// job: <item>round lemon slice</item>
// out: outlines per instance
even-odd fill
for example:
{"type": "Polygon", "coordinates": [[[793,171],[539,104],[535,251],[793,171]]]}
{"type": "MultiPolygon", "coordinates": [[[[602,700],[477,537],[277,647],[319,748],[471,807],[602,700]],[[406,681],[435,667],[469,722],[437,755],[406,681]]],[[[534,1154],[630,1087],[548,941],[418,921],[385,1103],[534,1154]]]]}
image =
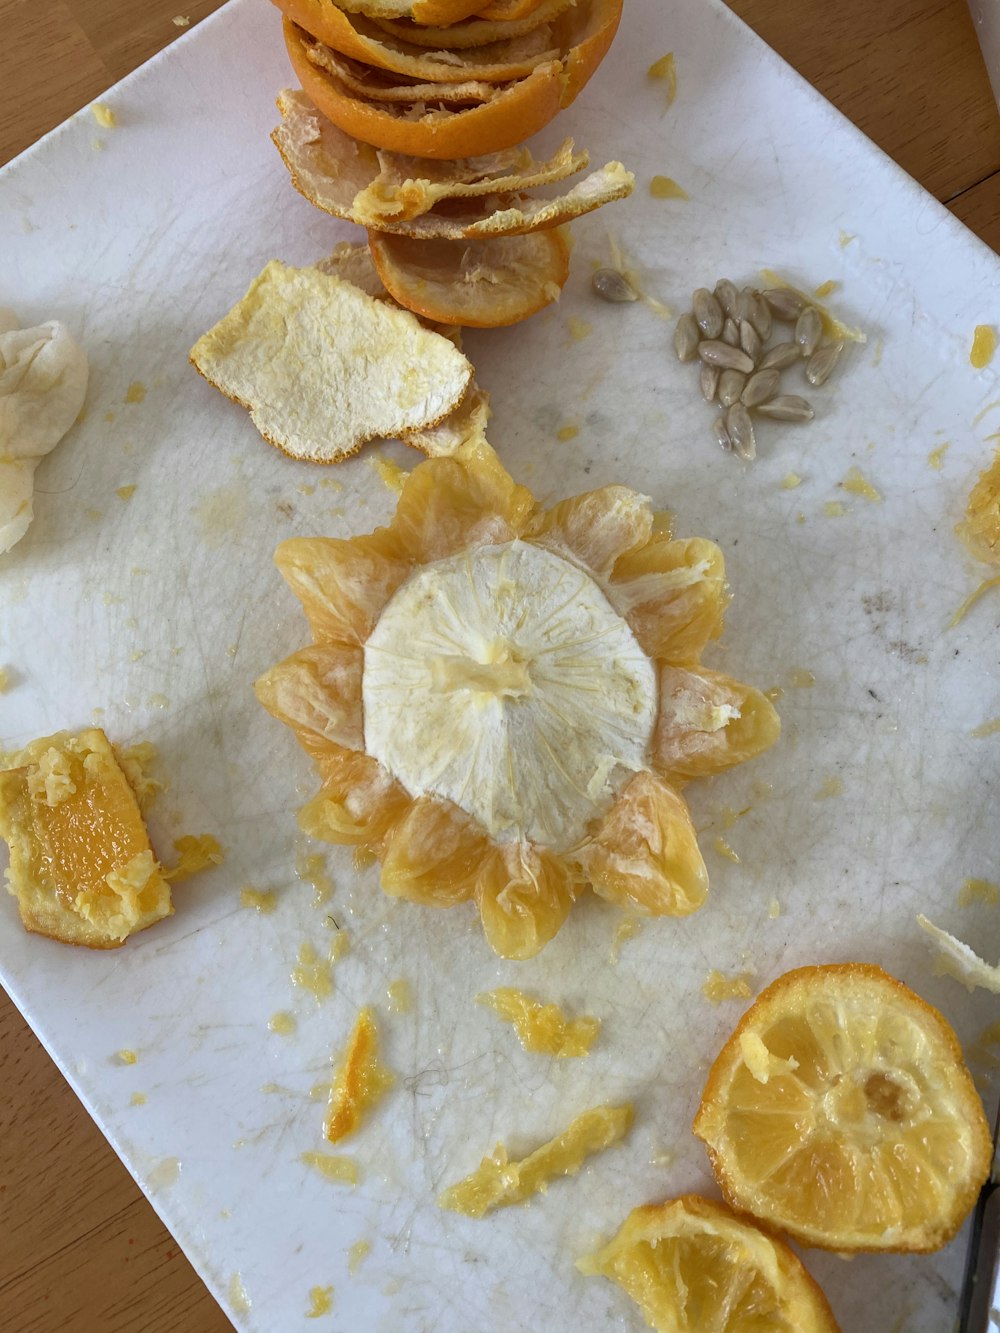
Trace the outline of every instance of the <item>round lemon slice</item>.
{"type": "Polygon", "coordinates": [[[712,1067],[693,1129],[706,1144],[714,1171],[728,1202],[809,1245],[836,1250],[933,1251],[950,1241],[971,1208],[990,1168],[991,1138],[981,1104],[953,1031],[941,1014],[877,966],[851,963],[800,968],[779,978],[751,1005],[712,1067]]]}

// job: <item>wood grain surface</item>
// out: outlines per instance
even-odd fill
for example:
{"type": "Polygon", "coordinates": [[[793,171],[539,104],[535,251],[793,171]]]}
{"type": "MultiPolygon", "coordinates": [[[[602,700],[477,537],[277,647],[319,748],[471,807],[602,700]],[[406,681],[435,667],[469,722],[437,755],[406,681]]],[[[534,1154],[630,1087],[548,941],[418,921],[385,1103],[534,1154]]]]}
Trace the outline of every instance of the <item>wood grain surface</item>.
{"type": "MultiPolygon", "coordinates": [[[[231,1326],[9,1000],[0,991],[0,1333],[217,1333],[231,1326]]],[[[731,7],[833,103],[995,250],[1000,250],[1000,120],[964,0],[773,0],[730,0],[731,7]]],[[[207,0],[0,0],[0,163],[7,161],[182,33],[174,17],[188,17],[192,26],[218,6],[207,0]]],[[[0,264],[0,303],[16,303],[17,293],[6,289],[0,264]]]]}

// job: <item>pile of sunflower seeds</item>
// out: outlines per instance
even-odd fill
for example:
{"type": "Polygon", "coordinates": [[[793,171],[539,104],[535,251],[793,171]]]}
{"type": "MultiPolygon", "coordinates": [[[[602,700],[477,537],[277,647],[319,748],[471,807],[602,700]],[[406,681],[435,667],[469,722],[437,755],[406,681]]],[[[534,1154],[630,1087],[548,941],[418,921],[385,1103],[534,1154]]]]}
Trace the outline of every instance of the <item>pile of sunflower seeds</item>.
{"type": "Polygon", "coordinates": [[[674,335],[674,349],[681,362],[700,360],[700,387],[706,402],[719,404],[724,412],[713,423],[713,437],[721,447],[748,461],[756,457],[756,438],[751,412],[781,422],[802,423],[814,417],[812,405],[800,395],[779,393],[781,372],[803,362],[806,379],[814,388],[823,385],[831,375],[843,351],[843,342],[822,340],[823,326],[821,313],[794,290],[781,288],[760,292],[748,287],[739,290],[731,280],[719,279],[713,292],[701,287],[693,293],[692,310],[679,318],[674,335]],[[791,338],[770,343],[777,322],[794,326],[791,338]]]}

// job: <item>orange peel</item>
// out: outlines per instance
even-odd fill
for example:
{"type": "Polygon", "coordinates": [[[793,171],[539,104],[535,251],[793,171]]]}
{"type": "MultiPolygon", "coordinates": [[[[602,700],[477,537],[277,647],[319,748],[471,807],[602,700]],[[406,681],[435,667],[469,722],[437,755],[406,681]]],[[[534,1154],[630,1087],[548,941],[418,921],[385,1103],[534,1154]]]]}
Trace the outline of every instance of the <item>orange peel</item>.
{"type": "Polygon", "coordinates": [[[466,327],[499,327],[521,322],[558,298],[569,274],[569,250],[561,231],[554,229],[516,236],[466,241],[437,240],[429,241],[369,232],[369,245],[376,268],[388,292],[399,304],[430,320],[466,327]]]}

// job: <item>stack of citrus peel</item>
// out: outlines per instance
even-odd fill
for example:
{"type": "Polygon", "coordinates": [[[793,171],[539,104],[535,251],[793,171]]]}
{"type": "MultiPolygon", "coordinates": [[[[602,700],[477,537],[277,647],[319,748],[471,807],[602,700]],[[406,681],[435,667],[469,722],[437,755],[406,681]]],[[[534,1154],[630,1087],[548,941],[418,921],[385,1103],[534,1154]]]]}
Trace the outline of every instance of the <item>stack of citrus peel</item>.
{"type": "Polygon", "coordinates": [[[366,227],[373,256],[384,285],[398,303],[426,317],[460,325],[487,327],[516,323],[557,298],[568,274],[568,250],[559,225],[631,192],[634,177],[617,162],[608,163],[556,198],[536,198],[527,192],[575,176],[588,165],[588,156],[567,140],[552,157],[538,162],[521,144],[573,101],[609,49],[620,19],[623,0],[496,0],[484,7],[479,0],[277,0],[285,15],[285,42],[303,91],[282,93],[278,103],[283,122],[272,135],[298,190],[318,208],[366,227]]]}

